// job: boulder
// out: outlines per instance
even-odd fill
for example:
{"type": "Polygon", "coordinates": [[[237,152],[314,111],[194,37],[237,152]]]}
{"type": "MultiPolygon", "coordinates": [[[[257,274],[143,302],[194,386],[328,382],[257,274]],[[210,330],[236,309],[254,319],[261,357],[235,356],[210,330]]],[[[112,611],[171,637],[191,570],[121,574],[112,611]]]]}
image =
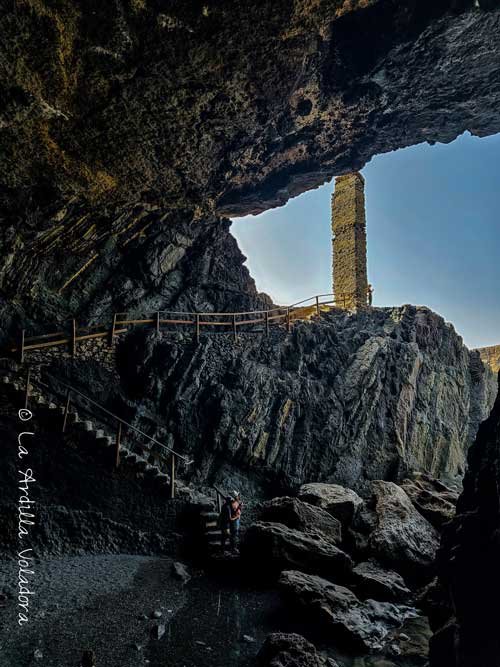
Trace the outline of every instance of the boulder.
{"type": "Polygon", "coordinates": [[[172,563],[171,573],[174,578],[186,583],[191,579],[191,575],[186,565],[177,561],[172,563]]]}
{"type": "Polygon", "coordinates": [[[341,522],[345,526],[350,524],[358,508],[362,505],[363,501],[358,494],[352,490],[336,484],[314,483],[309,483],[301,486],[298,495],[299,499],[310,504],[324,509],[330,514],[341,522]]]}
{"type": "Polygon", "coordinates": [[[412,607],[371,600],[362,603],[352,591],[317,576],[305,574],[298,571],[284,571],[279,580],[280,587],[286,599],[299,610],[303,619],[307,619],[325,639],[347,644],[356,649],[365,650],[381,649],[389,638],[389,633],[402,625],[406,619],[418,616],[412,607]]]}
{"type": "Polygon", "coordinates": [[[340,544],[342,539],[341,525],[340,521],[332,516],[325,510],[318,506],[314,506],[297,498],[287,497],[279,497],[271,500],[263,504],[260,518],[264,521],[284,524],[290,528],[296,529],[305,532],[312,532],[320,534],[327,540],[336,544],[340,544]]]}
{"type": "Polygon", "coordinates": [[[314,645],[309,642],[303,637],[297,634],[273,633],[267,637],[257,657],[257,665],[260,667],[338,667],[338,663],[334,660],[325,656],[317,651],[314,645]]]}
{"type": "Polygon", "coordinates": [[[407,587],[402,577],[397,573],[392,570],[385,569],[374,559],[360,563],[353,569],[353,580],[356,586],[356,590],[363,599],[370,598],[386,601],[399,601],[407,599],[411,592],[407,587]]]}
{"type": "Polygon", "coordinates": [[[400,485],[409,497],[415,507],[436,529],[440,530],[444,524],[451,520],[455,516],[456,506],[459,492],[449,487],[442,482],[425,473],[415,473],[412,477],[403,481],[400,485]]]}
{"type": "Polygon", "coordinates": [[[419,579],[424,576],[430,578],[433,571],[436,554],[439,544],[439,535],[435,528],[415,509],[408,496],[401,488],[392,482],[377,481],[372,483],[372,488],[374,499],[373,509],[377,519],[377,526],[371,533],[368,539],[368,548],[378,561],[404,575],[419,579]]]}
{"type": "Polygon", "coordinates": [[[351,572],[353,564],[351,558],[332,543],[319,534],[302,532],[278,523],[264,522],[256,522],[247,530],[241,545],[241,552],[242,558],[251,561],[253,569],[262,569],[273,574],[285,568],[299,568],[305,571],[321,574],[329,577],[344,578],[351,572]]]}

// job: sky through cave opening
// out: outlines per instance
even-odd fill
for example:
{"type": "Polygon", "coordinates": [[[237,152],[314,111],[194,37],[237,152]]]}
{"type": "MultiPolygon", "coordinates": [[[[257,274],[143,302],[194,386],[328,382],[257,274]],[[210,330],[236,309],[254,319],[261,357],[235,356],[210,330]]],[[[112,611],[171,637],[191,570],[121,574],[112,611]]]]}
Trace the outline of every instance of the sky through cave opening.
{"type": "MultiPolygon", "coordinates": [[[[500,344],[500,171],[499,167],[500,134],[480,139],[466,132],[450,144],[421,144],[374,157],[362,171],[365,181],[368,254],[368,279],[374,285],[374,306],[391,306],[409,303],[428,306],[452,323],[470,348],[500,344]]],[[[247,259],[247,265],[260,291],[267,292],[276,303],[288,304],[319,293],[332,292],[331,207],[333,186],[331,182],[287,202],[286,206],[270,210],[258,215],[235,219],[231,229],[247,259]]]]}

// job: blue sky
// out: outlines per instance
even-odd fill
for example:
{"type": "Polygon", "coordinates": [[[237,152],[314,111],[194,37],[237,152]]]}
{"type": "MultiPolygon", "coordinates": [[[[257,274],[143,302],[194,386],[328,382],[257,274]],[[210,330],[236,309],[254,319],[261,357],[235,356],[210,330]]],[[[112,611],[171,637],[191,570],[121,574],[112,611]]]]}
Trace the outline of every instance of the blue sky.
{"type": "MultiPolygon", "coordinates": [[[[374,305],[387,306],[411,303],[429,306],[452,323],[470,347],[500,344],[500,135],[480,139],[466,133],[450,144],[420,145],[377,156],[361,170],[365,178],[368,249],[368,276],[374,287],[374,305]]],[[[331,255],[330,200],[333,182],[288,201],[286,206],[235,220],[232,228],[259,290],[267,292],[278,303],[291,303],[315,294],[331,291],[331,255]]]]}

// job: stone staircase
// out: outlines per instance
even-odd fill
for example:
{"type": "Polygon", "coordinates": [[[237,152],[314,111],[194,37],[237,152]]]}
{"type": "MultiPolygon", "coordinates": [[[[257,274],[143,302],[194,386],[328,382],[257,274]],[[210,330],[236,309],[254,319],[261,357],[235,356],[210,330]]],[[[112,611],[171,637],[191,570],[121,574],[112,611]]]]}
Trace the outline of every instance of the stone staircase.
{"type": "MultiPolygon", "coordinates": [[[[116,435],[111,435],[94,421],[80,415],[74,408],[67,413],[65,435],[69,437],[74,436],[79,443],[84,439],[86,446],[102,454],[104,459],[114,460],[116,449],[116,435]]],[[[126,465],[129,472],[154,484],[161,490],[170,490],[170,476],[160,470],[158,466],[150,463],[147,457],[147,452],[137,453],[122,445],[119,450],[119,465],[126,465]]],[[[52,426],[63,425],[65,407],[57,403],[46,395],[34,384],[29,385],[29,407],[32,411],[36,410],[36,417],[49,420],[52,426]]],[[[1,370],[0,382],[4,390],[9,393],[16,403],[21,406],[25,406],[26,388],[26,383],[11,373],[1,370]]],[[[176,480],[176,488],[177,494],[187,487],[180,480],[176,480]]]]}

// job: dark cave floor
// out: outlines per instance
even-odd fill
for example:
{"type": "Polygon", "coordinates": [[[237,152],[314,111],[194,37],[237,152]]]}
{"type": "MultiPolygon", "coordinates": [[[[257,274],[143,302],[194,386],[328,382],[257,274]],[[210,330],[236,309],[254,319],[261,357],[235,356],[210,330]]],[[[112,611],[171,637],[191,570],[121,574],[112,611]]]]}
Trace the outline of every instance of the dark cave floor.
{"type": "MultiPolygon", "coordinates": [[[[143,664],[152,667],[245,667],[255,664],[255,658],[267,634],[278,631],[308,633],[289,617],[277,591],[209,575],[199,572],[186,586],[171,576],[172,559],[131,555],[85,555],[36,561],[30,583],[35,594],[30,602],[30,623],[22,628],[17,627],[17,562],[0,560],[0,589],[7,593],[7,599],[0,603],[0,651],[2,667],[30,667],[37,664],[46,667],[77,667],[84,651],[90,649],[95,652],[97,667],[136,667],[143,664]],[[159,639],[153,637],[158,626],[165,632],[159,639]],[[161,618],[153,618],[154,612],[161,612],[161,618]]],[[[427,664],[426,649],[430,633],[426,618],[411,619],[401,630],[403,641],[397,644],[406,647],[402,655],[347,656],[317,643],[319,648],[335,658],[342,667],[418,667],[427,664]]]]}

